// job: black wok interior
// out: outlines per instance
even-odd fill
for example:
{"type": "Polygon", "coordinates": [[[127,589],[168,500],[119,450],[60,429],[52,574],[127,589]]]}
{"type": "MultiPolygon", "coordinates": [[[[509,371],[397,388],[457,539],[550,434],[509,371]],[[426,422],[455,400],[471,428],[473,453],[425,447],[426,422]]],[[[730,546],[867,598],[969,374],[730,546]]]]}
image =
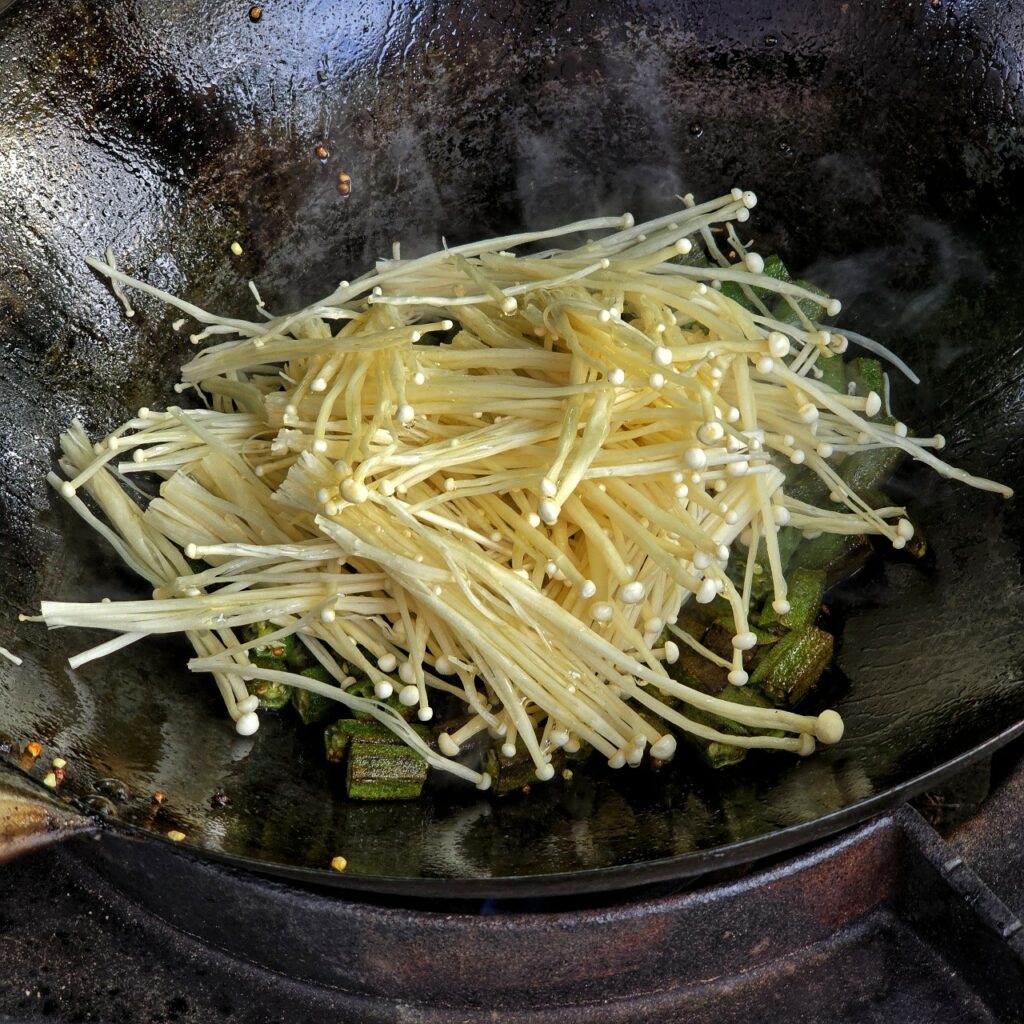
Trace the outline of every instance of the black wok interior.
{"type": "Polygon", "coordinates": [[[842,641],[825,701],[847,719],[845,741],[806,760],[754,755],[737,771],[710,774],[683,755],[661,774],[582,766],[572,780],[499,801],[448,785],[409,805],[354,805],[318,757],[317,739],[268,714],[256,738],[236,738],[210,681],[187,673],[182,643],[153,640],[71,672],[65,658],[98,638],[17,622],[41,600],[136,596],[144,590],[46,486],[59,432],[74,415],[98,435],[142,405],[167,405],[189,342],[158,303],[139,297],[133,321],[82,260],[112,246],[126,270],[205,306],[251,316],[250,277],[275,312],[314,300],[402,240],[404,256],[449,242],[606,212],[659,215],[685,190],[708,198],[737,184],[760,195],[749,233],[844,299],[843,324],[880,338],[913,364],[926,383],[917,388],[893,374],[893,406],[923,433],[944,432],[952,461],[1015,485],[1021,478],[1024,426],[1021,94],[1024,15],[1002,3],[742,0],[597,3],[267,0],[256,22],[244,0],[51,4],[24,0],[0,17],[0,639],[26,660],[19,669],[0,660],[0,731],[19,743],[37,738],[69,760],[67,788],[125,823],[162,832],[177,826],[195,847],[269,871],[382,891],[469,893],[471,884],[522,894],[558,875],[563,892],[688,873],[800,843],[870,813],[1024,719],[1020,508],[908,467],[895,487],[930,540],[928,559],[877,561],[832,601],[842,641]],[[322,870],[337,852],[349,860],[344,876],[322,870]],[[148,796],[157,789],[170,797],[155,821],[148,796]],[[350,197],[336,190],[340,171],[352,176],[350,197]],[[231,805],[210,807],[219,790],[231,805]]]}

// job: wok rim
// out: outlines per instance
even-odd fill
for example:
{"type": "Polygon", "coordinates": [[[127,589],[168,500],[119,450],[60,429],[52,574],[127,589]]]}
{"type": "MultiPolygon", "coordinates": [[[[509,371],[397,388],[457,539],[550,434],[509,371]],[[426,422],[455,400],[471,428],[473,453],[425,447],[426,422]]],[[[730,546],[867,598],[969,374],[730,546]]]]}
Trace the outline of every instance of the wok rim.
{"type": "Polygon", "coordinates": [[[706,874],[758,862],[779,855],[793,852],[877,817],[1024,736],[1024,717],[1003,730],[939,765],[865,799],[801,823],[728,844],[668,857],[577,871],[468,878],[436,876],[391,876],[343,873],[333,870],[303,867],[227,853],[187,842],[175,842],[161,834],[123,821],[105,820],[102,824],[128,842],[160,842],[177,854],[207,861],[282,883],[291,883],[342,898],[347,894],[425,899],[518,900],[623,892],[654,884],[697,879],[706,874]]]}

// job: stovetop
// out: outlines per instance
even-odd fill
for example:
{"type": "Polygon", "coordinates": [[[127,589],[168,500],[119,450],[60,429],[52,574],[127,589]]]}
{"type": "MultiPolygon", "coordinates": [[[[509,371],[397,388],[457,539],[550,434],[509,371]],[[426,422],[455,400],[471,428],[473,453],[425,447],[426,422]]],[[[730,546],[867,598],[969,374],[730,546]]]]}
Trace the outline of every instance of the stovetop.
{"type": "MultiPolygon", "coordinates": [[[[831,841],[735,877],[707,880],[695,887],[638,891],[604,905],[582,904],[381,905],[296,889],[174,855],[182,876],[155,867],[143,889],[129,892],[111,882],[105,866],[123,854],[108,838],[79,837],[0,867],[0,1022],[317,1022],[554,1021],[748,1024],[752,1019],[797,1022],[1024,1022],[1024,856],[1024,748],[1001,760],[1009,766],[980,808],[943,837],[909,804],[831,841]]],[[[921,804],[929,818],[942,797],[921,804]]]]}

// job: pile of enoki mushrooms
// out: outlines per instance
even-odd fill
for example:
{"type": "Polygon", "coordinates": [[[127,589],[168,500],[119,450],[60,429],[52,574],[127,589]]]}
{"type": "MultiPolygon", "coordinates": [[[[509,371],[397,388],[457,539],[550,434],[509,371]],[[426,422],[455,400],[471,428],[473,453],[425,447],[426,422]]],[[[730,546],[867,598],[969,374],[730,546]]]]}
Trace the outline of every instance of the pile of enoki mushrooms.
{"type": "Polygon", "coordinates": [[[57,490],[153,588],[151,599],[94,603],[43,602],[40,618],[50,626],[96,627],[118,635],[71,660],[75,666],[157,633],[183,632],[196,650],[190,669],[212,674],[239,734],[252,734],[260,723],[246,681],[264,679],[310,690],[377,718],[432,765],[487,788],[490,777],[459,760],[460,744],[485,731],[506,755],[527,751],[541,780],[552,778],[552,753],[589,744],[615,767],[671,757],[682,731],[727,744],[808,753],[841,737],[844,723],[834,710],[808,715],[723,700],[677,682],[668,671],[684,643],[726,668],[731,686],[747,683],[742,654],[757,642],[748,620],[755,559],[768,559],[777,614],[789,607],[776,534],[786,524],[804,531],[880,535],[899,549],[914,533],[901,508],[874,509],[845,485],[835,466],[847,453],[893,445],[952,479],[1007,494],[1009,490],[950,467],[935,456],[942,437],[911,437],[903,424],[881,415],[883,395],[838,392],[821,381],[821,365],[842,355],[853,336],[820,325],[840,312],[839,301],[791,281],[774,279],[737,233],[757,201],[751,192],[737,191],[636,226],[629,214],[450,247],[407,261],[399,253],[300,312],[270,317],[254,285],[260,320],[218,317],[118,271],[112,257],[91,262],[124,301],[124,286],[154,295],[204,326],[190,340],[207,345],[184,365],[178,391],[195,390],[203,407],[145,409],[94,445],[77,422],[63,436],[57,490]],[[725,599],[734,623],[732,662],[706,649],[677,625],[681,605],[725,599]],[[329,675],[330,683],[252,664],[252,648],[294,634],[329,675]],[[463,701],[469,723],[431,746],[405,718],[432,719],[438,693],[463,701]],[[784,467],[810,467],[830,488],[827,509],[787,498],[784,467]],[[687,717],[689,707],[745,726],[742,736],[687,717]],[[272,622],[275,632],[246,642],[240,626],[272,622]],[[374,698],[349,693],[355,672],[373,681],[374,698]],[[162,478],[157,497],[136,484],[141,472],[162,478]],[[796,314],[780,319],[769,312],[768,297],[796,314]],[[575,248],[542,248],[573,235],[575,248]]]}

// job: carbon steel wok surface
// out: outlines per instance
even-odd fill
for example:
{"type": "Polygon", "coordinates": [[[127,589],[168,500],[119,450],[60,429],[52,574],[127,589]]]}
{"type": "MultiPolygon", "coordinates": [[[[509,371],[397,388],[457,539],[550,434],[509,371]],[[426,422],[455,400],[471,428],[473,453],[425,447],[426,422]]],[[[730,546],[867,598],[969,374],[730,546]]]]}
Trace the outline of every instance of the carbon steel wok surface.
{"type": "Polygon", "coordinates": [[[183,830],[194,847],[265,870],[378,891],[528,893],[546,882],[569,892],[691,873],[801,843],[866,815],[1012,732],[1024,714],[1019,505],[943,483],[911,466],[896,489],[931,542],[925,565],[895,559],[874,565],[833,601],[844,630],[825,700],[845,715],[845,741],[806,760],[754,755],[737,771],[710,775],[683,756],[659,775],[586,766],[572,780],[499,801],[449,785],[414,804],[349,804],[310,736],[268,713],[254,739],[235,738],[212,684],[184,669],[186,649],[175,641],[148,642],[71,672],[65,658],[95,639],[16,622],[42,598],[137,597],[143,589],[46,487],[58,433],[74,415],[98,434],[140,406],[166,403],[189,345],[160,304],[140,298],[132,321],[82,259],[112,245],[125,269],[210,308],[248,313],[250,277],[274,311],[311,301],[403,240],[403,255],[452,241],[605,212],[661,213],[686,189],[706,197],[738,184],[760,194],[750,234],[844,298],[843,323],[880,337],[914,364],[927,383],[918,389],[893,374],[893,405],[910,424],[946,434],[952,460],[1015,485],[1021,479],[1022,400],[1020,71],[1024,38],[1020,6],[991,3],[393,3],[267,2],[257,22],[239,2],[48,4],[23,0],[0,20],[0,641],[26,659],[19,669],[0,661],[0,727],[17,749],[31,738],[42,742],[69,762],[66,788],[133,827],[183,830]],[[322,871],[337,852],[349,859],[345,875],[322,871]],[[158,789],[170,798],[154,819],[148,796],[158,789]],[[336,190],[339,171],[352,175],[351,196],[336,190]],[[231,805],[210,806],[220,790],[231,805]]]}

